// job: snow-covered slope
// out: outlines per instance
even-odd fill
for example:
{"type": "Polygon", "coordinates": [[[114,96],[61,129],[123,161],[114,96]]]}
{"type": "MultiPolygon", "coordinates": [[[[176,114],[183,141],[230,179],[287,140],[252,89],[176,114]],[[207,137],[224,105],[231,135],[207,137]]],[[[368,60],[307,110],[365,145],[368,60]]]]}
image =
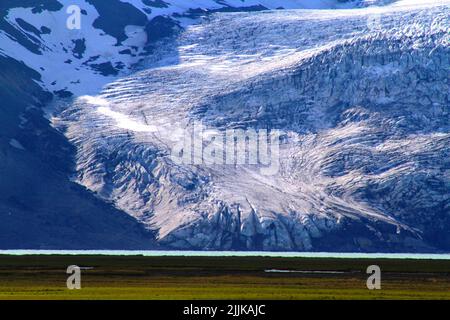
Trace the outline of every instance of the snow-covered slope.
{"type": "Polygon", "coordinates": [[[83,96],[54,120],[78,147],[77,168],[79,182],[158,232],[158,241],[175,248],[216,249],[315,250],[427,250],[450,248],[448,230],[450,226],[449,177],[449,57],[450,3],[401,1],[392,6],[347,10],[297,10],[242,13],[218,13],[198,24],[187,27],[178,37],[159,48],[163,60],[148,62],[145,70],[109,84],[98,97],[83,96]],[[280,129],[284,132],[280,153],[280,170],[274,175],[262,175],[260,166],[192,165],[175,163],[169,155],[184,129],[195,120],[201,120],[208,128],[221,131],[232,128],[280,129]]]}
{"type": "Polygon", "coordinates": [[[59,1],[54,0],[42,0],[34,2],[20,1],[0,5],[0,16],[2,20],[0,26],[0,55],[16,58],[41,74],[42,86],[51,92],[66,96],[71,92],[76,95],[95,93],[104,85],[119,76],[128,74],[135,64],[153,50],[152,45],[159,39],[177,32],[180,28],[193,23],[202,15],[218,11],[258,10],[281,8],[319,8],[352,7],[355,3],[341,3],[336,0],[244,0],[215,1],[211,0],[195,0],[191,1],[179,0],[164,1],[128,0],[121,1],[87,0],[59,1]],[[66,22],[73,12],[69,9],[75,5],[81,9],[81,29],[69,29],[66,22]]]}
{"type": "Polygon", "coordinates": [[[104,7],[101,0],[71,1],[83,9],[84,27],[76,31],[63,28],[67,14],[60,2],[49,0],[37,5],[7,10],[0,28],[0,54],[20,60],[40,74],[42,87],[61,96],[74,95],[73,100],[56,101],[52,122],[76,147],[76,172],[74,180],[96,193],[98,197],[134,217],[149,230],[155,231],[158,242],[173,248],[194,249],[216,249],[414,251],[446,250],[450,249],[449,148],[449,26],[450,0],[351,1],[323,0],[237,1],[126,0],[109,2],[111,7],[104,7]],[[201,121],[212,132],[222,132],[228,129],[268,129],[282,131],[279,170],[273,175],[263,174],[262,166],[185,164],[175,162],[170,154],[194,121],[201,121]]]}

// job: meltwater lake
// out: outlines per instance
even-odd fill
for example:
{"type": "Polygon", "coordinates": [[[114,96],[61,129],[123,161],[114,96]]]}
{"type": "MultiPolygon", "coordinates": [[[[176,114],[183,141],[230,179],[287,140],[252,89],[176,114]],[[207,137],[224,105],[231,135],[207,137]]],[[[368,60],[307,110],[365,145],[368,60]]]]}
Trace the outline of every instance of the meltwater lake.
{"type": "Polygon", "coordinates": [[[0,255],[14,255],[18,256],[31,255],[96,255],[119,256],[134,256],[138,255],[152,257],[173,256],[202,257],[282,257],[305,258],[350,258],[371,259],[375,258],[388,259],[406,259],[437,260],[450,260],[450,254],[429,254],[407,253],[345,253],[323,252],[277,252],[255,251],[174,251],[153,250],[149,251],[141,250],[0,250],[0,255]]]}

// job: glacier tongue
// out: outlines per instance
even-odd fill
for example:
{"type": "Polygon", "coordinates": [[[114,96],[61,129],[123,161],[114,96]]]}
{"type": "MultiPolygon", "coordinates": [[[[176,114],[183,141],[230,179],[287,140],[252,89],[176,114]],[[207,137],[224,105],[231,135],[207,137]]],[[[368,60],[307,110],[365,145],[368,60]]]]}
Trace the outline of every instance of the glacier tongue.
{"type": "Polygon", "coordinates": [[[295,10],[253,13],[218,13],[191,27],[169,42],[154,57],[164,56],[163,60],[149,62],[145,70],[111,83],[96,97],[81,97],[53,120],[78,147],[77,168],[79,182],[158,232],[159,241],[174,248],[204,249],[341,250],[426,250],[450,247],[450,239],[445,234],[450,226],[449,93],[450,78],[449,19],[450,8],[448,4],[411,7],[409,1],[400,1],[394,6],[348,10],[295,10]],[[182,132],[194,119],[220,132],[229,129],[279,129],[284,133],[280,151],[280,169],[275,176],[262,175],[259,166],[207,165],[175,164],[169,153],[182,132]],[[379,14],[376,29],[367,21],[374,14],[379,14]]]}

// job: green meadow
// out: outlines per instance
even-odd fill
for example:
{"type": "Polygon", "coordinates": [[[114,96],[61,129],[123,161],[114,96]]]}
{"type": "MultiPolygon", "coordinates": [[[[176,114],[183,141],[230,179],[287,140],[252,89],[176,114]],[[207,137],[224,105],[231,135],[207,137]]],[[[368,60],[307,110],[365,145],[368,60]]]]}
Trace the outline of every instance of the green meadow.
{"type": "Polygon", "coordinates": [[[132,256],[48,256],[44,255],[12,256],[0,256],[0,299],[185,299],[189,300],[202,299],[395,299],[450,299],[450,261],[446,260],[314,258],[236,257],[154,257],[132,256]],[[367,277],[366,270],[368,265],[378,265],[381,269],[381,290],[368,290],[366,286],[367,277]],[[67,277],[66,270],[69,265],[77,265],[81,267],[81,290],[69,290],[66,286],[67,277]],[[287,273],[265,272],[270,269],[296,271],[287,273]]]}

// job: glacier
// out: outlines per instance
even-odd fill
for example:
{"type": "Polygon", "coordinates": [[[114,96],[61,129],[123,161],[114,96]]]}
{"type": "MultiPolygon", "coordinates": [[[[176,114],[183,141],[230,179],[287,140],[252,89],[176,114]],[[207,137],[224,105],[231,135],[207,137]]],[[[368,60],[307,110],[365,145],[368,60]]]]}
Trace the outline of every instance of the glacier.
{"type": "Polygon", "coordinates": [[[449,101],[450,0],[167,0],[163,1],[131,0],[71,0],[82,9],[82,29],[65,29],[68,2],[53,0],[19,1],[0,4],[0,248],[118,249],[161,248],[200,250],[342,251],[365,252],[447,252],[450,248],[449,101]],[[262,164],[191,164],[174,161],[173,153],[197,122],[205,126],[208,135],[251,130],[280,132],[276,174],[266,175],[262,164]]]}
{"type": "Polygon", "coordinates": [[[140,71],[107,84],[98,96],[80,96],[72,104],[60,106],[52,120],[77,148],[76,165],[77,181],[130,215],[155,232],[159,243],[177,249],[245,250],[422,251],[448,248],[450,219],[449,133],[450,5],[448,1],[400,1],[386,6],[325,10],[292,10],[228,13],[216,13],[201,18],[200,22],[186,26],[179,34],[158,44],[158,50],[144,61],[140,71]],[[262,176],[257,166],[222,165],[216,166],[175,164],[169,156],[175,135],[197,119],[216,130],[256,128],[282,130],[285,134],[280,151],[280,171],[274,176],[262,176]]]}

